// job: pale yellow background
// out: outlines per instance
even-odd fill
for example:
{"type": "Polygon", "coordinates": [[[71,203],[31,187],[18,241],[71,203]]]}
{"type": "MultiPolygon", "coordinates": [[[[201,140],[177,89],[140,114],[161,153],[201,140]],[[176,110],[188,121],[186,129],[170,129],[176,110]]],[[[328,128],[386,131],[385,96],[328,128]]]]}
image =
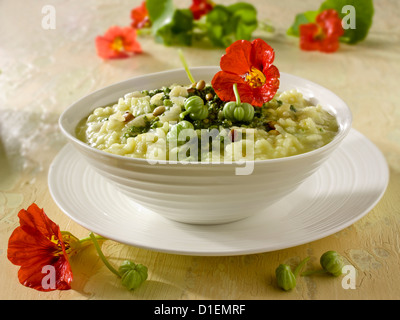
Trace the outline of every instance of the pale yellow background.
{"type": "MultiPolygon", "coordinates": [[[[57,124],[58,117],[71,103],[97,89],[133,76],[182,67],[175,49],[158,44],[150,37],[139,37],[144,53],[129,59],[103,62],[96,54],[94,39],[113,25],[126,26],[130,24],[130,12],[140,1],[100,1],[2,0],[0,4],[0,243],[0,299],[400,299],[399,257],[400,253],[400,126],[399,88],[400,72],[400,2],[395,0],[376,0],[373,26],[367,40],[355,46],[342,45],[339,51],[330,55],[317,52],[304,52],[299,49],[297,39],[288,39],[284,34],[297,13],[318,8],[321,1],[270,0],[249,1],[257,7],[259,20],[267,20],[274,25],[277,31],[264,37],[277,53],[275,63],[281,71],[307,78],[328,88],[343,98],[350,106],[354,116],[354,127],[378,146],[385,156],[390,168],[390,180],[387,191],[377,206],[355,224],[329,237],[293,248],[273,252],[231,257],[192,257],[153,252],[109,241],[102,246],[105,253],[116,266],[126,257],[149,267],[149,278],[137,291],[129,292],[122,287],[118,279],[106,269],[93,250],[89,249],[72,259],[74,275],[72,290],[61,292],[41,293],[20,285],[17,278],[18,267],[11,264],[7,258],[7,242],[11,233],[18,224],[17,212],[35,202],[64,230],[70,231],[78,237],[85,237],[89,232],[63,214],[51,198],[47,185],[47,176],[50,163],[65,143],[57,124]],[[356,290],[343,290],[340,279],[325,277],[301,278],[296,288],[287,293],[277,288],[273,272],[280,263],[295,263],[307,256],[312,256],[307,268],[317,267],[319,257],[324,251],[333,249],[339,252],[357,269],[356,290]],[[56,8],[56,30],[42,29],[42,7],[49,4],[56,8]]],[[[184,53],[190,66],[218,65],[223,49],[185,48],[184,53]]],[[[178,1],[176,5],[187,6],[190,1],[178,1]]],[[[221,0],[217,3],[232,3],[237,1],[221,0]]]]}

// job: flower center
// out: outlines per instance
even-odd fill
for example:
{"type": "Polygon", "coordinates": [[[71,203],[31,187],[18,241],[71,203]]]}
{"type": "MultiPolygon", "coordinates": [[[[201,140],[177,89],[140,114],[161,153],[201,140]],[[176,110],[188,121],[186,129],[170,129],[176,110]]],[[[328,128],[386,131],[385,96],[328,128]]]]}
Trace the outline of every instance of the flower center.
{"type": "Polygon", "coordinates": [[[60,240],[59,239],[54,236],[56,235],[52,235],[50,239],[49,240],[56,245],[55,251],[53,253],[54,256],[59,256],[63,255],[63,253],[60,240]]]}
{"type": "Polygon", "coordinates": [[[251,67],[250,72],[245,75],[245,81],[253,88],[261,87],[266,81],[266,77],[261,71],[254,67],[251,67]]]}
{"type": "Polygon", "coordinates": [[[314,33],[313,39],[319,41],[321,41],[325,39],[326,37],[326,35],[323,30],[320,26],[318,26],[318,30],[315,35],[314,33]]]}
{"type": "Polygon", "coordinates": [[[120,52],[124,50],[124,45],[123,41],[121,37],[116,37],[113,41],[111,45],[111,47],[113,50],[118,51],[120,52]]]}

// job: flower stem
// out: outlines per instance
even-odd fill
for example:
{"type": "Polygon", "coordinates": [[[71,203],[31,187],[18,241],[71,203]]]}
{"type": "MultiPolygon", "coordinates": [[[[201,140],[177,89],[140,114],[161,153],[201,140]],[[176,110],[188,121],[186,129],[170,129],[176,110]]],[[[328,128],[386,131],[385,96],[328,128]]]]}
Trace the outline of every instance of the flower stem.
{"type": "Polygon", "coordinates": [[[237,86],[237,83],[235,83],[234,82],[233,87],[234,94],[236,98],[236,102],[237,106],[241,106],[241,101],[237,86]]]}
{"type": "Polygon", "coordinates": [[[120,275],[118,271],[109,263],[102,252],[95,236],[92,231],[90,234],[90,237],[99,256],[108,269],[119,277],[120,277],[120,275]]]}
{"type": "Polygon", "coordinates": [[[301,270],[310,258],[311,257],[308,257],[306,258],[300,262],[300,263],[295,269],[293,273],[294,273],[295,277],[297,277],[297,276],[300,272],[301,270]]]}
{"type": "Polygon", "coordinates": [[[182,63],[189,79],[192,82],[190,83],[195,83],[195,81],[190,71],[184,56],[182,50],[180,49],[179,48],[178,52],[182,63]]]}
{"type": "MultiPolygon", "coordinates": [[[[86,237],[78,240],[82,243],[89,241],[93,240],[92,239],[90,236],[88,237],[86,237]]],[[[108,239],[98,235],[95,235],[93,236],[97,239],[95,240],[106,240],[108,239]]]]}

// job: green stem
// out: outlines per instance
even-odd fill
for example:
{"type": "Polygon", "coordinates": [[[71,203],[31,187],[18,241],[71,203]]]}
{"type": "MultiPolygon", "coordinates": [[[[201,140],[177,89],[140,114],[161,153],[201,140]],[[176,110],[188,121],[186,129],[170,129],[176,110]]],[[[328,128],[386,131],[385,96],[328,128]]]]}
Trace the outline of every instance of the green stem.
{"type": "MultiPolygon", "coordinates": [[[[89,235],[88,237],[83,238],[78,241],[82,243],[89,241],[93,240],[92,239],[89,235]]],[[[107,240],[107,238],[101,237],[103,236],[95,235],[94,236],[96,240],[107,240]]]]}
{"type": "Polygon", "coordinates": [[[90,234],[91,241],[92,240],[98,254],[101,259],[108,269],[119,277],[121,277],[119,273],[107,260],[102,252],[95,236],[92,231],[90,234]]]}
{"type": "Polygon", "coordinates": [[[189,111],[183,111],[185,112],[180,113],[180,119],[183,120],[188,113],[189,115],[189,111]]]}
{"type": "Polygon", "coordinates": [[[189,79],[192,82],[190,83],[195,83],[195,81],[190,71],[186,61],[184,57],[183,53],[181,49],[179,49],[178,52],[182,63],[189,79]]]}
{"type": "Polygon", "coordinates": [[[297,277],[301,270],[308,261],[311,258],[309,257],[306,258],[298,265],[294,271],[295,278],[296,277],[297,277]]]}
{"type": "Polygon", "coordinates": [[[233,87],[234,94],[236,98],[236,102],[237,106],[241,106],[241,101],[237,86],[237,83],[235,83],[234,82],[233,87]]]}

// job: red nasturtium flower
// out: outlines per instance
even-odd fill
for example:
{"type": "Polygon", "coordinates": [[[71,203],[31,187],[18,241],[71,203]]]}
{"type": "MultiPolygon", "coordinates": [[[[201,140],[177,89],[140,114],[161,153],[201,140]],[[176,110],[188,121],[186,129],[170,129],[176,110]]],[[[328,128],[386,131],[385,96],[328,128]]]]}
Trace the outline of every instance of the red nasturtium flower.
{"type": "Polygon", "coordinates": [[[299,26],[300,38],[300,47],[302,50],[311,51],[317,50],[328,53],[337,51],[339,47],[339,39],[344,33],[342,26],[341,20],[337,12],[333,9],[329,9],[321,12],[316,18],[316,22],[305,24],[299,26]]]}
{"type": "Polygon", "coordinates": [[[123,27],[113,26],[107,30],[104,36],[100,36],[96,37],[96,46],[98,55],[103,59],[107,59],[126,58],[135,53],[141,53],[142,51],[141,47],[139,43],[136,38],[136,29],[129,27],[123,27]]]}
{"type": "Polygon", "coordinates": [[[136,7],[135,8],[131,10],[131,17],[132,21],[131,26],[136,29],[140,29],[142,28],[149,27],[151,24],[148,11],[146,5],[146,1],[143,1],[140,6],[136,7]]]}
{"type": "Polygon", "coordinates": [[[212,86],[220,99],[224,101],[235,101],[236,99],[233,90],[233,84],[237,83],[238,91],[242,101],[260,107],[266,102],[270,101],[276,93],[279,87],[280,81],[279,82],[280,73],[276,66],[272,65],[274,58],[274,51],[266,42],[261,39],[256,39],[251,42],[246,40],[239,40],[235,42],[226,49],[226,54],[221,57],[220,64],[221,70],[212,79],[212,86]]]}
{"type": "Polygon", "coordinates": [[[192,11],[193,15],[193,18],[196,20],[200,19],[201,17],[205,15],[213,9],[215,5],[215,3],[210,0],[192,0],[192,5],[188,8],[192,11]]]}
{"type": "Polygon", "coordinates": [[[36,204],[32,204],[27,210],[21,209],[18,215],[20,222],[20,226],[15,229],[9,239],[7,257],[13,264],[21,266],[18,272],[18,276],[20,283],[26,286],[40,291],[67,290],[71,288],[70,285],[73,277],[67,253],[73,250],[69,243],[62,236],[59,226],[49,219],[42,209],[39,208],[36,204]],[[53,266],[55,273],[55,287],[43,286],[43,279],[48,272],[43,272],[43,267],[53,266]]]}

